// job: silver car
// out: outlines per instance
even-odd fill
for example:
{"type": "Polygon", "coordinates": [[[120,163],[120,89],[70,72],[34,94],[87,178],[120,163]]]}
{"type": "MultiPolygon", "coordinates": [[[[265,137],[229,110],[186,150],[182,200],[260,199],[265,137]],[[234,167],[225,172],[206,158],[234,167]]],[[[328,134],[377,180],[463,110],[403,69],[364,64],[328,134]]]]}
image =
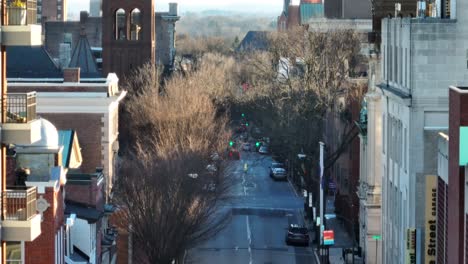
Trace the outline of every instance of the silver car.
{"type": "Polygon", "coordinates": [[[287,180],[287,174],[283,164],[281,163],[279,163],[273,162],[271,166],[270,167],[270,177],[274,179],[275,180],[287,180]]]}

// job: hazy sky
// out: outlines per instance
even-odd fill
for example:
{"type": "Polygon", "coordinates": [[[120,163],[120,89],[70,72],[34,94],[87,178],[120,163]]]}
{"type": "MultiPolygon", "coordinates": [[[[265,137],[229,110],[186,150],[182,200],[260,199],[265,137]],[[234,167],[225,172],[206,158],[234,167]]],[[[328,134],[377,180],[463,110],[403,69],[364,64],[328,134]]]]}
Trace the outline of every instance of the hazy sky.
{"type": "MultiPolygon", "coordinates": [[[[275,13],[279,13],[281,12],[283,0],[177,0],[173,1],[167,0],[156,0],[156,9],[159,11],[164,11],[168,9],[168,2],[179,2],[179,9],[181,12],[192,11],[198,11],[210,9],[217,9],[237,11],[256,12],[275,13]]],[[[89,10],[89,0],[68,0],[68,8],[69,12],[77,13],[81,10],[89,10]]]]}

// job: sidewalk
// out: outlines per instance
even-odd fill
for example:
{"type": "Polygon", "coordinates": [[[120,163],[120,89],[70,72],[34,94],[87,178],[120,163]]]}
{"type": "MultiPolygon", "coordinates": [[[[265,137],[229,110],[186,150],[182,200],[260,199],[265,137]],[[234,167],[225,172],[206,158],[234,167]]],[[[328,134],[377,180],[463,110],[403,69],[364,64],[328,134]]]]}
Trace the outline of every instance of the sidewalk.
{"type": "MultiPolygon", "coordinates": [[[[344,226],[343,220],[338,219],[335,214],[334,200],[334,196],[327,196],[326,199],[327,206],[326,207],[326,211],[324,216],[326,220],[325,230],[334,230],[334,246],[330,247],[329,252],[329,263],[336,264],[352,263],[359,264],[364,263],[358,256],[354,256],[354,262],[352,262],[351,254],[349,254],[347,262],[345,262],[342,256],[342,248],[353,248],[353,241],[351,237],[347,232],[344,226]]],[[[307,224],[310,228],[312,225],[311,221],[307,219],[307,224]]],[[[319,258],[318,253],[316,249],[315,253],[318,260],[319,258]]],[[[315,247],[318,245],[314,245],[315,247]]]]}

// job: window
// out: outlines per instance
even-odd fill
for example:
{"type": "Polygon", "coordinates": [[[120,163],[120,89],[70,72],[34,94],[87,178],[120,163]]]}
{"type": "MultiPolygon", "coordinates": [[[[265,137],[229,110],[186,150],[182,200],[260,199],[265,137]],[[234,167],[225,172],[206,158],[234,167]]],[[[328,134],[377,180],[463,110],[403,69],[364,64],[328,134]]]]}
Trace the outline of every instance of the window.
{"type": "Polygon", "coordinates": [[[118,9],[115,14],[115,39],[118,40],[126,40],[127,36],[127,34],[126,29],[127,31],[126,22],[126,14],[125,10],[121,9],[118,9]]]}
{"type": "Polygon", "coordinates": [[[404,59],[404,64],[403,68],[404,66],[403,85],[405,87],[407,87],[407,73],[408,69],[407,60],[407,48],[405,48],[404,51],[404,56],[403,61],[404,59]]]}
{"type": "Polygon", "coordinates": [[[395,50],[394,49],[395,55],[395,67],[394,65],[395,70],[394,81],[396,83],[398,83],[399,77],[399,48],[395,46],[394,48],[395,50]]]}
{"type": "Polygon", "coordinates": [[[6,245],[6,263],[9,264],[21,264],[23,263],[22,258],[23,260],[22,253],[23,251],[21,242],[7,242],[6,245]]]}
{"type": "Polygon", "coordinates": [[[407,128],[404,128],[404,138],[403,153],[403,157],[404,169],[406,173],[407,171],[407,147],[408,149],[407,144],[408,144],[407,137],[407,128]]]}
{"type": "Polygon", "coordinates": [[[130,40],[140,40],[141,38],[141,13],[139,9],[137,8],[135,8],[131,13],[130,20],[131,18],[130,24],[131,22],[130,31],[130,40]]]}
{"type": "Polygon", "coordinates": [[[387,128],[385,114],[383,114],[382,117],[382,122],[383,126],[382,133],[383,131],[382,142],[383,140],[382,145],[382,150],[385,155],[386,149],[386,126],[387,128]]]}

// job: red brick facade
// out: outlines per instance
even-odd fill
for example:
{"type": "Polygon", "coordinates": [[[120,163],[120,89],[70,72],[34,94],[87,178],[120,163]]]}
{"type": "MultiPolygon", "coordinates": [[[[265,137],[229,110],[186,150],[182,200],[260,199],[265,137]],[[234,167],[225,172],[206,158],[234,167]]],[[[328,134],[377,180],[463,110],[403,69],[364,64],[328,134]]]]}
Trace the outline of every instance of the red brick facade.
{"type": "MultiPolygon", "coordinates": [[[[46,199],[50,206],[43,214],[43,221],[41,224],[41,235],[31,242],[25,242],[25,264],[51,263],[55,263],[55,257],[57,253],[55,249],[55,236],[60,230],[64,223],[64,206],[62,188],[57,192],[55,192],[53,187],[48,187],[45,194],[42,194],[44,199],[46,199]]],[[[38,199],[41,195],[38,192],[38,199]]],[[[63,254],[59,257],[63,258],[63,254]]]]}
{"type": "Polygon", "coordinates": [[[448,263],[464,263],[465,235],[465,206],[464,202],[465,198],[465,168],[459,165],[459,146],[460,126],[468,126],[468,89],[464,88],[459,88],[466,93],[462,93],[458,90],[450,89],[449,94],[449,146],[449,175],[448,198],[448,263]]]}
{"type": "Polygon", "coordinates": [[[106,76],[109,73],[114,72],[122,79],[133,70],[148,62],[155,64],[155,9],[154,0],[103,0],[102,6],[103,22],[103,35],[102,39],[103,45],[103,72],[106,76]],[[139,40],[129,40],[131,23],[131,12],[137,7],[141,12],[141,36],[139,40]],[[116,11],[122,8],[125,12],[125,27],[123,30],[123,36],[117,38],[116,11]]]}
{"type": "Polygon", "coordinates": [[[447,252],[447,206],[448,186],[443,179],[439,177],[438,179],[437,198],[437,263],[448,263],[447,260],[448,257],[447,252]]]}
{"type": "MultiPolygon", "coordinates": [[[[336,183],[337,193],[335,203],[335,208],[338,215],[346,220],[345,223],[348,232],[357,236],[359,233],[358,225],[359,221],[359,210],[360,202],[356,192],[359,184],[360,148],[359,137],[355,137],[344,151],[340,155],[338,159],[329,171],[332,180],[336,183]]],[[[351,101],[348,105],[344,105],[341,111],[336,107],[333,111],[327,114],[325,132],[326,144],[328,153],[334,153],[342,142],[339,139],[345,140],[340,136],[351,128],[357,134],[357,130],[352,123],[355,120],[359,120],[360,108],[360,103],[357,101],[351,101]]]]}
{"type": "Polygon", "coordinates": [[[48,120],[55,125],[58,130],[64,130],[68,129],[75,130],[80,143],[83,161],[82,163],[81,170],[84,173],[94,173],[97,167],[102,167],[102,155],[101,142],[103,131],[103,126],[102,119],[104,115],[102,114],[67,113],[60,114],[46,113],[40,113],[40,116],[48,120]]]}
{"type": "Polygon", "coordinates": [[[102,183],[98,185],[96,177],[92,177],[89,184],[79,184],[67,183],[66,187],[67,193],[66,200],[93,207],[99,210],[103,210],[104,199],[103,194],[103,188],[102,183]]]}

